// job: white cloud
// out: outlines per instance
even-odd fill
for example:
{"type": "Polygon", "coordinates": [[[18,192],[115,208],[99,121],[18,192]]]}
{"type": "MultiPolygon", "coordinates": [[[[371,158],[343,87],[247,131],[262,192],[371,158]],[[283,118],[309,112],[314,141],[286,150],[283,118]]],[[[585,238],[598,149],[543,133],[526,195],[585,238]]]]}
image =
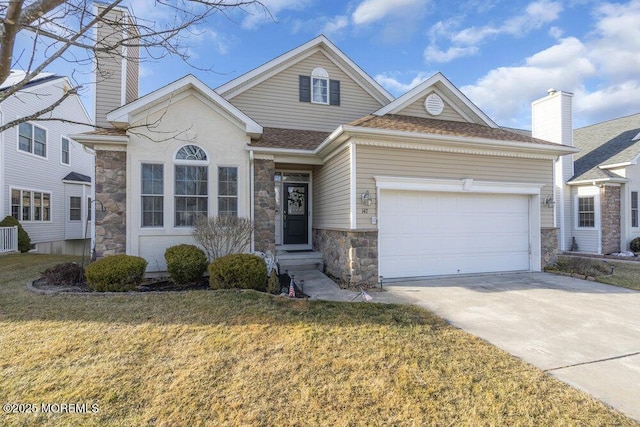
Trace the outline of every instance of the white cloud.
{"type": "Polygon", "coordinates": [[[267,8],[267,11],[259,4],[255,4],[248,6],[243,9],[245,16],[242,22],[242,27],[245,29],[254,29],[263,24],[270,23],[278,20],[278,14],[286,10],[301,10],[310,4],[311,0],[261,0],[261,4],[267,8]]]}
{"type": "Polygon", "coordinates": [[[637,77],[640,66],[640,28],[636,25],[640,20],[640,0],[635,0],[622,4],[605,4],[598,7],[594,15],[597,20],[593,26],[594,30],[582,41],[574,37],[560,38],[556,44],[527,58],[521,67],[502,67],[489,71],[475,83],[461,88],[468,97],[500,124],[512,126],[530,126],[530,123],[515,123],[513,118],[527,116],[530,110],[530,102],[545,95],[547,89],[552,87],[574,93],[574,123],[579,126],[638,112],[640,108],[640,82],[637,77]]]}
{"type": "Polygon", "coordinates": [[[391,93],[397,96],[402,95],[414,87],[426,80],[434,74],[430,73],[420,72],[413,77],[409,83],[403,83],[398,78],[394,77],[388,73],[377,74],[374,79],[381,85],[391,93]]]}
{"type": "Polygon", "coordinates": [[[479,27],[471,27],[455,32],[454,28],[460,24],[458,20],[452,20],[436,23],[430,30],[431,43],[425,51],[425,60],[439,62],[449,62],[457,58],[477,54],[480,45],[485,39],[503,34],[507,34],[516,37],[522,37],[530,32],[558,19],[563,7],[560,2],[547,0],[539,0],[529,4],[522,15],[513,16],[505,21],[503,25],[497,26],[490,25],[479,27]],[[439,49],[438,44],[438,38],[444,38],[453,45],[446,49],[439,49]]]}
{"type": "Polygon", "coordinates": [[[443,50],[439,50],[435,45],[429,45],[424,52],[424,57],[427,62],[446,63],[460,57],[466,57],[474,55],[479,51],[478,47],[473,46],[463,47],[451,47],[445,51],[443,50]]]}
{"type": "Polygon", "coordinates": [[[517,67],[502,67],[492,70],[480,79],[476,84],[461,87],[462,91],[475,103],[497,122],[508,126],[523,127],[529,127],[531,123],[513,123],[514,118],[528,113],[531,101],[545,96],[548,88],[553,87],[560,90],[574,91],[581,86],[584,81],[596,75],[597,71],[594,65],[587,57],[588,49],[578,40],[574,38],[566,38],[550,48],[537,53],[526,59],[525,65],[517,67]]]}
{"type": "Polygon", "coordinates": [[[326,23],[320,32],[326,35],[330,35],[335,33],[347,27],[349,23],[348,17],[343,15],[335,17],[326,23]]]}
{"type": "Polygon", "coordinates": [[[373,23],[389,16],[401,16],[410,14],[417,8],[423,7],[429,0],[363,0],[356,8],[352,15],[353,22],[357,25],[373,23]]]}

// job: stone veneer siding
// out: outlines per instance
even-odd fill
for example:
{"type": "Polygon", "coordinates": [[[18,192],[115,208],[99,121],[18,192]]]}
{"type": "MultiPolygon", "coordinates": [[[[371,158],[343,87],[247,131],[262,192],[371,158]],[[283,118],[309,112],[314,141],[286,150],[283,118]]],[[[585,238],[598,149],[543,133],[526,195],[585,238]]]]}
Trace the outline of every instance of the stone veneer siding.
{"type": "Polygon", "coordinates": [[[541,228],[541,267],[543,268],[557,264],[558,256],[558,247],[559,243],[558,238],[559,232],[559,228],[541,228]]]}
{"type": "Polygon", "coordinates": [[[326,273],[339,279],[344,283],[349,283],[353,285],[375,285],[378,281],[378,231],[357,231],[313,229],[313,248],[323,254],[326,269],[326,273]]]}
{"type": "Polygon", "coordinates": [[[274,179],[275,175],[275,162],[271,160],[254,159],[254,234],[255,250],[264,252],[269,251],[275,254],[275,183],[274,179]]]}
{"type": "Polygon", "coordinates": [[[601,190],[601,217],[602,247],[602,253],[607,254],[619,252],[621,247],[620,220],[621,186],[608,186],[604,185],[601,190]]]}
{"type": "Polygon", "coordinates": [[[126,151],[114,151],[96,150],[95,162],[96,174],[95,197],[97,201],[95,212],[96,233],[95,240],[95,249],[97,258],[118,254],[126,254],[126,151]]]}

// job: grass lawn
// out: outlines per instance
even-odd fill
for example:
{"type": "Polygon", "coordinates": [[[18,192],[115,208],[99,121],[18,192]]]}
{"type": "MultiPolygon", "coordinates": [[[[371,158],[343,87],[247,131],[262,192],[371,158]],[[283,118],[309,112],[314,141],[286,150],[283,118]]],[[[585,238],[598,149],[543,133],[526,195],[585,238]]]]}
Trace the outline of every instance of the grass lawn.
{"type": "Polygon", "coordinates": [[[628,261],[626,262],[609,259],[560,255],[558,258],[558,266],[556,270],[572,273],[577,273],[592,276],[599,282],[636,290],[640,290],[640,262],[636,262],[628,261]],[[611,275],[611,267],[615,267],[611,275]]]}
{"type": "Polygon", "coordinates": [[[169,426],[216,425],[328,425],[332,426],[419,425],[638,425],[591,397],[572,388],[492,346],[444,323],[440,318],[420,309],[407,306],[291,300],[252,292],[228,291],[198,291],[171,294],[67,295],[44,296],[28,292],[24,284],[49,265],[70,260],[66,257],[28,254],[0,256],[0,403],[46,404],[83,403],[98,409],[95,413],[0,414],[0,425],[169,426]]]}

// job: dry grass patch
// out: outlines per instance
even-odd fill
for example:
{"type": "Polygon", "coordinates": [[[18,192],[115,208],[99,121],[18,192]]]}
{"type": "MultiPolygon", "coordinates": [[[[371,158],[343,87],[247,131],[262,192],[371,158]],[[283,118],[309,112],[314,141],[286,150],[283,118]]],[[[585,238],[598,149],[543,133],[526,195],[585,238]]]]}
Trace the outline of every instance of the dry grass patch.
{"type": "Polygon", "coordinates": [[[177,294],[73,295],[42,296],[26,292],[24,283],[46,267],[62,258],[24,255],[0,257],[0,402],[47,403],[77,402],[98,403],[99,411],[93,414],[0,415],[2,425],[157,425],[176,426],[207,425],[559,425],[637,425],[603,404],[480,340],[450,326],[432,314],[413,307],[359,303],[355,304],[282,299],[250,291],[197,291],[177,294]]]}
{"type": "Polygon", "coordinates": [[[636,290],[640,290],[640,262],[626,261],[619,261],[609,258],[605,259],[574,256],[558,256],[558,266],[550,270],[557,270],[569,273],[575,273],[586,276],[591,276],[597,281],[603,283],[627,288],[636,290]]]}

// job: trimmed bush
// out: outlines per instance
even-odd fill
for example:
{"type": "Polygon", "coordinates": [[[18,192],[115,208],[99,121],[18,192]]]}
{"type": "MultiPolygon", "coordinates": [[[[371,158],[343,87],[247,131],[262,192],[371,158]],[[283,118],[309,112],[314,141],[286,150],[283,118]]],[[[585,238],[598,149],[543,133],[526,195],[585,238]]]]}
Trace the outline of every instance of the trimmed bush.
{"type": "Polygon", "coordinates": [[[210,280],[210,287],[213,289],[230,289],[235,288],[261,290],[265,289],[267,282],[267,268],[265,262],[261,257],[250,254],[231,254],[215,259],[209,266],[210,280]]]}
{"type": "Polygon", "coordinates": [[[176,283],[182,285],[195,282],[202,278],[203,273],[206,271],[208,263],[207,258],[203,251],[194,245],[182,244],[167,248],[164,255],[167,265],[167,269],[170,279],[176,283]]]}
{"type": "Polygon", "coordinates": [[[31,248],[31,241],[29,236],[22,226],[19,221],[12,216],[6,216],[0,223],[0,227],[11,227],[18,226],[18,250],[22,253],[28,252],[31,248]]]}
{"type": "Polygon", "coordinates": [[[634,238],[630,243],[630,250],[633,252],[640,252],[640,237],[636,238],[634,238]]]}
{"type": "Polygon", "coordinates": [[[45,270],[45,271],[41,273],[43,277],[48,285],[58,285],[69,286],[84,282],[84,270],[81,265],[71,262],[73,263],[66,263],[58,264],[45,270]]]}
{"type": "Polygon", "coordinates": [[[275,269],[271,270],[271,274],[268,279],[267,286],[267,292],[271,293],[272,294],[279,294],[281,290],[281,286],[280,281],[275,269]]]}
{"type": "Polygon", "coordinates": [[[132,290],[137,285],[141,283],[147,266],[147,262],[144,258],[121,254],[106,257],[92,263],[86,268],[85,273],[87,284],[92,290],[103,292],[107,291],[112,292],[120,292],[132,290]]]}

